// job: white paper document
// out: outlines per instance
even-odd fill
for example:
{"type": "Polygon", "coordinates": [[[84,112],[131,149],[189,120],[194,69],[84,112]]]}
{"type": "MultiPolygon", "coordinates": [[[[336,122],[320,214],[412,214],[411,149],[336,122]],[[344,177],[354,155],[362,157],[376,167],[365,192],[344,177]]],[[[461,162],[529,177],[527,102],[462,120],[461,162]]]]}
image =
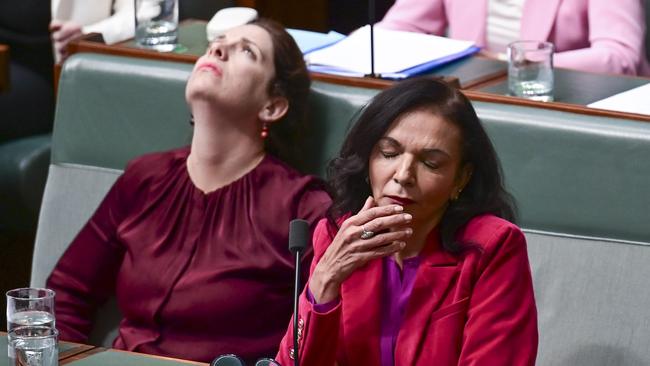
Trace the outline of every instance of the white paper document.
{"type": "MultiPolygon", "coordinates": [[[[374,27],[374,51],[375,73],[385,77],[409,77],[409,72],[403,72],[423,65],[434,67],[478,51],[472,42],[455,40],[426,34],[390,30],[374,27]]],[[[371,73],[370,42],[370,26],[366,25],[354,32],[346,38],[328,47],[317,50],[306,55],[307,62],[311,70],[351,76],[363,76],[371,73]]]]}
{"type": "Polygon", "coordinates": [[[292,29],[286,28],[287,32],[293,37],[303,54],[308,53],[335,43],[345,38],[345,35],[331,30],[329,33],[322,33],[296,29],[292,29]]]}
{"type": "Polygon", "coordinates": [[[588,105],[589,107],[624,112],[650,115],[650,83],[641,86],[612,96],[593,103],[588,105]]]}

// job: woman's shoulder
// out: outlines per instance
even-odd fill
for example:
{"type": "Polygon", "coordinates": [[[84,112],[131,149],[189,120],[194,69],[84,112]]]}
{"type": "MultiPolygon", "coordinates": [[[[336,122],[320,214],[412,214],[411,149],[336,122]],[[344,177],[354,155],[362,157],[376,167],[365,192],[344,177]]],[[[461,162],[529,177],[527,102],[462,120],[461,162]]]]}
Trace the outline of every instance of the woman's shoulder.
{"type": "Polygon", "coordinates": [[[160,152],[156,152],[145,154],[135,158],[128,162],[124,172],[124,177],[130,179],[145,180],[163,176],[169,173],[171,168],[183,166],[189,154],[189,146],[176,149],[160,152]]]}
{"type": "Polygon", "coordinates": [[[268,190],[267,194],[275,194],[282,195],[286,197],[298,197],[323,204],[327,204],[331,201],[326,191],[325,183],[319,178],[315,176],[302,173],[274,156],[267,155],[261,164],[255,170],[255,178],[260,184],[256,185],[258,188],[268,190]]]}
{"type": "Polygon", "coordinates": [[[497,250],[504,245],[511,246],[526,246],[524,235],[519,227],[513,223],[497,216],[490,214],[483,214],[470,219],[466,225],[460,230],[459,237],[459,241],[468,243],[479,246],[485,252],[491,252],[497,250]]]}
{"type": "Polygon", "coordinates": [[[257,174],[270,177],[274,177],[274,179],[280,180],[286,183],[301,184],[312,182],[321,182],[321,180],[314,176],[302,173],[285,162],[274,156],[269,154],[267,154],[261,164],[257,167],[256,172],[257,174]]]}

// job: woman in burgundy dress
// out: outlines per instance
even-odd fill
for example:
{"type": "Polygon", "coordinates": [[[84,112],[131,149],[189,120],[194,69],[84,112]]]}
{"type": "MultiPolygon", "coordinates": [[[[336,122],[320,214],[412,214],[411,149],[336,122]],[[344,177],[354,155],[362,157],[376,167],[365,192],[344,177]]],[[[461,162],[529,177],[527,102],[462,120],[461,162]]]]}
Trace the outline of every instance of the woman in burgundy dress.
{"type": "Polygon", "coordinates": [[[295,218],[307,219],[313,226],[329,207],[330,199],[315,178],[302,175],[266,151],[265,145],[271,145],[275,131],[301,119],[309,90],[309,78],[300,52],[292,38],[277,24],[264,19],[259,21],[232,29],[212,43],[195,65],[186,87],[186,98],[193,115],[194,131],[191,146],[167,152],[149,154],[131,161],[91,218],[71,244],[48,279],[47,286],[57,292],[57,327],[63,340],[85,342],[92,327],[92,315],[95,309],[110,296],[115,295],[123,317],[113,347],[120,349],[208,362],[219,354],[236,353],[249,360],[274,354],[292,310],[293,264],[287,248],[288,222],[295,218]]]}

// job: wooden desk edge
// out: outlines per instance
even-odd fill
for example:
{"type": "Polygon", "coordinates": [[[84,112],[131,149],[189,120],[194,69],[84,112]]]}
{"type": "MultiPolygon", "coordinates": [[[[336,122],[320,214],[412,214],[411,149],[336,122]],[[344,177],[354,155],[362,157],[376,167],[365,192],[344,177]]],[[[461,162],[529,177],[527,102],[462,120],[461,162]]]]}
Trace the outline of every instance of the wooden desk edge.
{"type": "Polygon", "coordinates": [[[615,118],[628,119],[645,122],[650,122],[650,115],[613,111],[588,107],[587,106],[556,102],[544,102],[529,100],[521,98],[509,96],[499,95],[472,90],[461,90],[470,100],[493,103],[498,103],[537,108],[554,110],[578,114],[615,118]]]}
{"type": "MultiPolygon", "coordinates": [[[[59,341],[59,343],[70,345],[73,347],[60,353],[58,358],[60,362],[86,353],[90,352],[97,347],[90,345],[83,344],[74,342],[63,341],[59,341]]],[[[0,331],[0,336],[7,337],[7,332],[0,331]]]]}
{"type": "Polygon", "coordinates": [[[71,364],[75,362],[89,357],[102,352],[114,352],[130,354],[143,357],[150,358],[172,361],[189,365],[209,366],[209,363],[205,363],[187,360],[178,359],[169,357],[146,354],[115,349],[109,349],[101,347],[95,347],[93,349],[83,353],[78,354],[61,361],[59,365],[64,365],[71,364]]]}
{"type": "Polygon", "coordinates": [[[60,362],[72,357],[88,352],[96,348],[95,346],[75,343],[69,342],[63,342],[71,344],[70,343],[75,345],[75,347],[59,353],[59,360],[60,362]]]}
{"type": "Polygon", "coordinates": [[[10,84],[9,68],[10,66],[10,50],[9,46],[4,44],[0,44],[0,93],[9,90],[10,84]]]}

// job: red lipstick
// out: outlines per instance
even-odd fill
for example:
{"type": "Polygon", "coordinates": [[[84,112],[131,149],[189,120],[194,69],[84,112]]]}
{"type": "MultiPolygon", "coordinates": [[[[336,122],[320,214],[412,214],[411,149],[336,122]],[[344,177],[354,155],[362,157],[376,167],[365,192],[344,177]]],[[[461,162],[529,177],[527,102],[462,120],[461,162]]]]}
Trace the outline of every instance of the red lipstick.
{"type": "Polygon", "coordinates": [[[395,203],[400,205],[405,206],[413,203],[416,202],[408,198],[396,196],[394,196],[386,195],[388,196],[384,196],[389,199],[395,203]]]}
{"type": "Polygon", "coordinates": [[[217,65],[213,63],[207,62],[203,62],[198,65],[197,69],[201,69],[205,68],[208,69],[214,74],[218,76],[222,76],[222,72],[221,68],[217,65]]]}

